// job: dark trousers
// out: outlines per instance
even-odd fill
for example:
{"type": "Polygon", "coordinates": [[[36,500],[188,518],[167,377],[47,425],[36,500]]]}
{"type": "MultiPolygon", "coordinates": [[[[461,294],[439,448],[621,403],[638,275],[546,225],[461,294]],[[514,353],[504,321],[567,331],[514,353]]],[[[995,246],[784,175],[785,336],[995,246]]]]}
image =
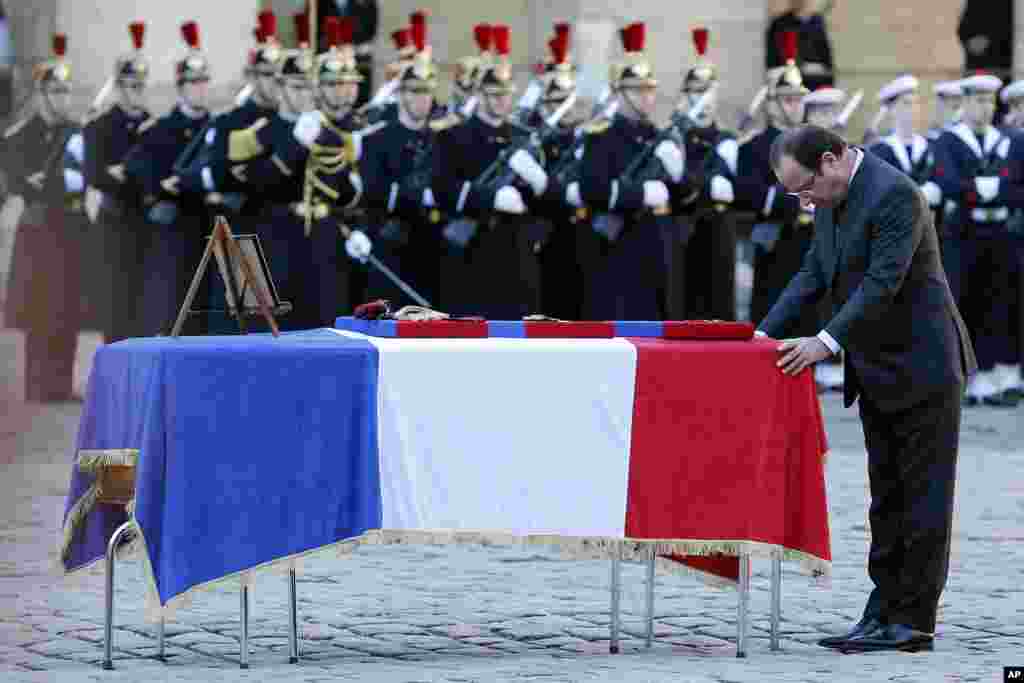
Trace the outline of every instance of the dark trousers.
{"type": "Polygon", "coordinates": [[[974,224],[969,227],[965,236],[947,242],[943,258],[950,286],[958,307],[962,311],[974,345],[980,370],[987,371],[992,369],[996,363],[1009,363],[1014,356],[1013,341],[1008,322],[1011,318],[1011,299],[1016,297],[1013,280],[1016,268],[1013,242],[1004,224],[974,224]]]}
{"type": "MultiPolygon", "coordinates": [[[[143,306],[140,315],[140,322],[144,335],[151,336],[170,334],[195,272],[201,260],[206,241],[198,229],[198,221],[183,219],[172,225],[151,224],[144,252],[142,273],[143,279],[143,306]]],[[[190,335],[200,335],[206,332],[206,314],[196,313],[186,319],[181,334],[190,335]]],[[[191,306],[192,310],[203,310],[209,297],[208,277],[203,280],[191,306]]]]}
{"type": "Polygon", "coordinates": [[[875,587],[868,601],[864,616],[874,616],[887,623],[905,624],[928,633],[934,633],[938,601],[947,580],[954,504],[954,494],[963,387],[959,383],[903,411],[881,411],[862,393],[859,404],[868,455],[868,470],[871,494],[870,514],[871,536],[868,570],[875,587]]]}

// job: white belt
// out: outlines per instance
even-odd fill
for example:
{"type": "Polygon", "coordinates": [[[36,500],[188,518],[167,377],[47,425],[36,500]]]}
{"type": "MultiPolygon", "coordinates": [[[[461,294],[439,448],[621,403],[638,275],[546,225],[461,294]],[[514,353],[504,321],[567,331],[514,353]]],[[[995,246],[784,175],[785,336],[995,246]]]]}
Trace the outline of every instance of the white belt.
{"type": "Polygon", "coordinates": [[[975,208],[971,210],[971,220],[978,223],[1002,222],[1007,220],[1009,216],[1009,209],[1006,207],[995,207],[991,208],[975,208]]]}

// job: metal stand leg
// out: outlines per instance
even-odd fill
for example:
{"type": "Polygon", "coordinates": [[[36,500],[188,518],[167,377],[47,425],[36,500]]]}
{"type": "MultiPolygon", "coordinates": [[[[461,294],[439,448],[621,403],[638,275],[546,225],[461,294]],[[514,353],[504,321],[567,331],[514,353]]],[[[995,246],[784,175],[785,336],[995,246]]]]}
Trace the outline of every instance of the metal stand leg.
{"type": "Polygon", "coordinates": [[[296,574],[295,570],[291,569],[289,573],[289,636],[290,652],[289,663],[293,664],[298,663],[298,635],[297,612],[297,597],[296,574]]]}
{"type": "Polygon", "coordinates": [[[165,621],[162,616],[157,626],[157,632],[158,650],[157,659],[160,661],[166,661],[165,652],[165,621]]]}
{"type": "Polygon", "coordinates": [[[241,634],[240,669],[249,669],[248,627],[249,625],[249,602],[248,587],[243,585],[240,592],[241,634]]]}
{"type": "Polygon", "coordinates": [[[739,556],[739,594],[738,617],[737,658],[745,658],[746,654],[749,629],[748,619],[749,615],[750,567],[750,558],[748,554],[744,553],[739,556]]]}
{"type": "Polygon", "coordinates": [[[619,650],[620,612],[620,606],[621,560],[617,549],[611,561],[611,606],[610,639],[609,653],[613,654],[617,654],[619,650]]]}
{"type": "Polygon", "coordinates": [[[781,551],[775,551],[772,556],[771,579],[771,602],[770,625],[770,649],[774,651],[780,650],[779,637],[779,633],[781,610],[781,551]]]}
{"type": "Polygon", "coordinates": [[[109,540],[106,553],[106,574],[105,607],[104,654],[102,668],[106,670],[112,670],[113,605],[114,589],[114,564],[117,547],[124,535],[134,527],[134,522],[128,521],[121,525],[113,534],[109,540]]]}
{"type": "Polygon", "coordinates": [[[652,545],[649,556],[647,566],[646,599],[646,648],[652,648],[654,626],[654,592],[655,570],[655,562],[656,556],[654,547],[652,545]]]}

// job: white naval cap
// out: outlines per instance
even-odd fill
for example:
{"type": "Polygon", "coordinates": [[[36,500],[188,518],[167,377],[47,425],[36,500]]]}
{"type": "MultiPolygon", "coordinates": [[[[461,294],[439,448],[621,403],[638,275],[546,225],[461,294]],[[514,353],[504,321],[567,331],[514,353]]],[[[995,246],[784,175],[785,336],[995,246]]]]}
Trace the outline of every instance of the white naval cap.
{"type": "Polygon", "coordinates": [[[1005,103],[1018,98],[1024,97],[1024,80],[1018,80],[1011,83],[1004,88],[1001,93],[1000,96],[1001,101],[1005,103]]]}
{"type": "Polygon", "coordinates": [[[846,97],[846,93],[839,89],[831,87],[820,87],[804,96],[803,101],[804,105],[833,105],[841,103],[846,97]]]}
{"type": "Polygon", "coordinates": [[[944,81],[935,83],[933,87],[933,91],[935,95],[948,97],[957,96],[963,96],[963,91],[960,79],[952,81],[944,81]]]}
{"type": "Polygon", "coordinates": [[[910,74],[901,76],[882,87],[878,94],[878,101],[883,103],[888,102],[900,96],[917,90],[919,86],[919,82],[917,78],[910,74]]]}
{"type": "Polygon", "coordinates": [[[979,93],[993,93],[998,91],[1003,85],[1002,81],[997,77],[993,75],[985,73],[978,73],[973,75],[966,77],[960,81],[961,87],[965,95],[979,93]]]}

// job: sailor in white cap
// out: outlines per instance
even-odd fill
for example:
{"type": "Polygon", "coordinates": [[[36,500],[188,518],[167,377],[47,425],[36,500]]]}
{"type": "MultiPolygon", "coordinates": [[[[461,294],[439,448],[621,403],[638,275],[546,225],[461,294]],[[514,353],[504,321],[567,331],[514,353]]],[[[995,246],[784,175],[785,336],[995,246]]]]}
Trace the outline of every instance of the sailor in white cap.
{"type": "Polygon", "coordinates": [[[838,116],[841,110],[841,106],[846,99],[846,93],[842,90],[834,87],[822,86],[804,96],[803,102],[805,109],[805,123],[831,129],[835,127],[838,116]]]}
{"type": "Polygon", "coordinates": [[[889,124],[890,132],[870,148],[874,153],[913,178],[918,184],[933,209],[941,205],[942,195],[939,187],[932,179],[934,168],[934,156],[927,138],[917,132],[915,123],[920,114],[919,80],[911,75],[904,75],[883,86],[878,95],[880,110],[889,124]]]}
{"type": "MultiPolygon", "coordinates": [[[[1016,272],[1011,284],[1016,291],[1016,301],[1011,300],[1010,333],[1015,340],[1016,361],[1010,364],[1010,371],[1002,371],[1008,375],[1006,382],[1013,385],[1007,392],[1011,399],[1024,397],[1024,378],[1021,371],[1021,360],[1024,356],[1024,209],[1012,207],[1008,227],[1010,237],[1015,247],[1016,272]]],[[[1011,158],[1019,159],[1018,147],[1024,140],[1024,80],[1017,80],[1008,85],[1000,92],[1000,99],[1008,106],[1008,111],[1003,120],[1005,132],[1013,138],[1014,142],[1011,146],[1011,158]]]]}
{"type": "Polygon", "coordinates": [[[937,139],[942,132],[958,122],[962,113],[963,93],[960,80],[938,82],[933,87],[933,92],[935,96],[935,106],[933,123],[926,135],[929,139],[937,139]]]}
{"type": "Polygon", "coordinates": [[[1000,94],[1000,98],[1003,103],[1007,105],[1008,110],[1003,119],[1004,125],[1016,128],[1024,128],[1024,79],[1015,81],[1004,87],[1000,94]]]}
{"type": "Polygon", "coordinates": [[[964,96],[962,121],[943,133],[935,144],[936,169],[934,178],[946,197],[958,202],[957,210],[946,219],[943,258],[951,289],[967,321],[977,353],[979,370],[968,382],[966,401],[970,405],[1012,407],[1018,402],[1012,390],[1015,381],[1012,365],[1015,360],[1014,343],[1009,328],[1011,298],[1017,296],[1012,281],[1016,270],[1015,257],[1007,226],[1011,193],[1018,190],[1021,179],[1015,165],[1010,163],[1011,138],[992,125],[1001,80],[993,75],[979,72],[960,81],[964,96]]]}

